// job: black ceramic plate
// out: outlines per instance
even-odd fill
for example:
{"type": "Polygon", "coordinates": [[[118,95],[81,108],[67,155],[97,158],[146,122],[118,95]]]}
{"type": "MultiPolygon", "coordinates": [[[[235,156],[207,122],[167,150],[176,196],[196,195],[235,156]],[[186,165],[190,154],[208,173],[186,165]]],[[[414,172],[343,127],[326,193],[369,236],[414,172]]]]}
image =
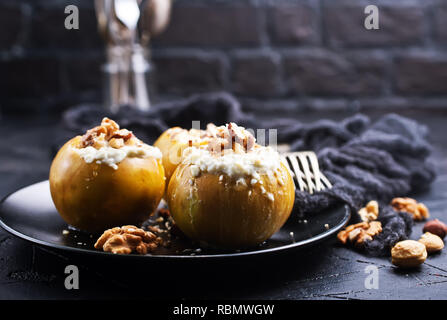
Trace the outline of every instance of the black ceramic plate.
{"type": "MultiPolygon", "coordinates": [[[[37,244],[58,249],[90,254],[109,256],[119,256],[93,249],[93,245],[98,235],[92,235],[70,229],[60,217],[53,204],[50,193],[48,180],[21,189],[5,198],[0,205],[0,225],[9,232],[19,237],[37,244]],[[62,232],[66,229],[70,232],[62,232]]],[[[204,259],[227,258],[282,252],[308,246],[324,239],[332,235],[345,226],[350,217],[350,211],[345,205],[337,208],[316,213],[311,217],[298,219],[293,213],[288,222],[275,234],[263,244],[254,248],[238,251],[220,251],[202,248],[184,238],[179,237],[172,241],[172,245],[150,255],[127,255],[126,258],[147,259],[204,259]]]]}

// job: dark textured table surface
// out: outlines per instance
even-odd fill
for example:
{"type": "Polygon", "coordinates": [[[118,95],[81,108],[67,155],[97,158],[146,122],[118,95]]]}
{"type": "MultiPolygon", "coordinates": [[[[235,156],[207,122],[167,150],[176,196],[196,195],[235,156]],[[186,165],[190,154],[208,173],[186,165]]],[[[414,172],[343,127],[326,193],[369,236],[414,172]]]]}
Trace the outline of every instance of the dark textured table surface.
{"type": "MultiPolygon", "coordinates": [[[[182,263],[157,265],[153,263],[129,264],[117,259],[99,259],[50,250],[19,240],[0,228],[0,299],[7,299],[149,298],[248,299],[447,299],[447,254],[445,250],[439,254],[430,256],[420,268],[410,271],[399,270],[392,265],[389,258],[374,258],[338,245],[333,238],[309,248],[284,255],[248,260],[206,264],[196,263],[192,264],[182,263]],[[71,264],[78,266],[80,271],[80,290],[66,290],[64,286],[64,268],[71,264]],[[377,266],[379,271],[379,289],[369,289],[365,288],[365,268],[370,265],[377,266]]],[[[0,120],[0,196],[4,198],[9,193],[29,184],[47,179],[51,158],[50,146],[59,133],[57,119],[40,118],[7,117],[0,120]]],[[[438,168],[438,176],[428,192],[415,196],[431,210],[432,217],[447,221],[447,141],[445,137],[447,112],[407,111],[401,113],[425,123],[431,130],[431,140],[434,146],[432,157],[438,168]]],[[[321,118],[341,118],[349,114],[319,114],[299,115],[305,121],[321,118]]],[[[416,223],[411,237],[416,240],[421,233],[423,223],[416,223]]]]}

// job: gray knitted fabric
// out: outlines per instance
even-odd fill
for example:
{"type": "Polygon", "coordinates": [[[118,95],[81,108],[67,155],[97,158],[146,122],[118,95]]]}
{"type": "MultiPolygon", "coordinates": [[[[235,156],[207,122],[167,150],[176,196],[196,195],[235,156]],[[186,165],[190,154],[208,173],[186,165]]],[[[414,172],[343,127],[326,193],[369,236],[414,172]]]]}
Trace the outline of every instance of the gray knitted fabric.
{"type": "MultiPolygon", "coordinates": [[[[434,166],[429,164],[430,145],[426,139],[428,132],[426,127],[410,119],[394,114],[385,115],[374,123],[370,123],[370,119],[363,115],[356,115],[339,122],[321,120],[311,124],[303,124],[296,120],[290,119],[260,120],[241,111],[238,101],[232,96],[226,93],[212,93],[161,104],[154,107],[150,112],[142,113],[125,107],[117,114],[109,115],[96,106],[78,106],[66,112],[64,118],[67,127],[77,133],[82,132],[98,123],[103,116],[108,116],[119,122],[122,126],[132,130],[145,141],[152,142],[166,129],[173,126],[189,128],[193,120],[200,120],[204,127],[209,121],[219,125],[232,121],[252,129],[263,128],[276,128],[278,132],[278,143],[290,143],[292,150],[313,150],[317,152],[321,168],[333,185],[332,189],[323,191],[313,195],[296,191],[296,203],[297,213],[303,215],[315,214],[338,203],[347,203],[355,213],[370,200],[379,200],[381,212],[379,218],[383,225],[383,232],[372,241],[366,244],[367,253],[378,255],[389,255],[389,248],[397,241],[408,238],[411,233],[412,220],[408,214],[395,212],[388,204],[392,198],[427,189],[435,177],[434,166]]],[[[359,218],[354,215],[353,219],[359,218]]]]}

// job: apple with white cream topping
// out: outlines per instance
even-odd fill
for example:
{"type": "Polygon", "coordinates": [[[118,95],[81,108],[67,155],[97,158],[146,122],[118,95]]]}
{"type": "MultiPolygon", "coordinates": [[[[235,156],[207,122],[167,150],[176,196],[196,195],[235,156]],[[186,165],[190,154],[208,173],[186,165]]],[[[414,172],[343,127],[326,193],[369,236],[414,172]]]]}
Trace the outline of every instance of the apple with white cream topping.
{"type": "Polygon", "coordinates": [[[167,191],[167,199],[172,216],[179,228],[190,238],[211,246],[227,248],[241,248],[256,245],[271,237],[287,220],[292,210],[295,196],[293,180],[288,170],[282,162],[278,153],[272,148],[258,145],[251,133],[232,123],[225,126],[213,127],[207,144],[200,148],[192,146],[184,150],[181,163],[172,175],[167,191]]]}
{"type": "Polygon", "coordinates": [[[68,224],[83,230],[93,232],[99,232],[111,227],[133,224],[137,225],[146,220],[157,207],[163,195],[165,187],[165,178],[162,163],[162,154],[158,148],[147,145],[137,138],[128,130],[119,128],[118,124],[108,118],[104,118],[101,125],[89,130],[82,136],[75,137],[69,141],[61,148],[53,161],[50,171],[50,189],[55,206],[62,217],[68,224]]]}

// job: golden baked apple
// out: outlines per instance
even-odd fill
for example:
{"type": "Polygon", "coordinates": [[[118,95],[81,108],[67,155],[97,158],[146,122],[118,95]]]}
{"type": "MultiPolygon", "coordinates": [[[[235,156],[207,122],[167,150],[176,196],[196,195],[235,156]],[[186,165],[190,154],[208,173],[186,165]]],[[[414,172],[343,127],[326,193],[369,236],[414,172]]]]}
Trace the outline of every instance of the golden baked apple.
{"type": "Polygon", "coordinates": [[[163,195],[165,187],[165,180],[160,149],[145,144],[134,136],[131,132],[125,129],[120,129],[114,121],[104,118],[100,126],[91,129],[83,136],[74,137],[61,148],[54,159],[50,171],[50,189],[53,201],[59,213],[68,224],[83,230],[93,232],[99,232],[111,227],[132,224],[139,224],[146,220],[157,207],[163,195]]]}
{"type": "Polygon", "coordinates": [[[253,136],[242,128],[232,124],[220,127],[216,136],[210,140],[206,148],[191,147],[184,150],[183,161],[172,175],[167,191],[167,199],[172,216],[179,228],[190,238],[215,247],[232,248],[241,248],[260,244],[279,230],[288,218],[292,210],[295,197],[295,187],[289,171],[281,161],[279,155],[274,149],[257,145],[253,136]]]}

